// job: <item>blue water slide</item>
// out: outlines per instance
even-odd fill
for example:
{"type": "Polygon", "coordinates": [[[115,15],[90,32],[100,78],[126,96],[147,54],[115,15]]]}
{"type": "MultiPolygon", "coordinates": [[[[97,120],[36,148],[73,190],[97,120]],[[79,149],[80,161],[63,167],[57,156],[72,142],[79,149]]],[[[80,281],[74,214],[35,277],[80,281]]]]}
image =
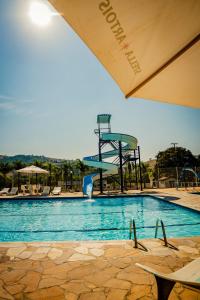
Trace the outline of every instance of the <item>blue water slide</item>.
{"type": "Polygon", "coordinates": [[[90,197],[91,194],[92,196],[93,188],[93,178],[99,174],[94,173],[86,176],[84,176],[83,180],[83,184],[82,188],[83,192],[84,195],[88,195],[90,197]]]}
{"type": "MultiPolygon", "coordinates": [[[[88,166],[96,168],[99,168],[103,170],[103,177],[107,177],[118,173],[118,169],[119,165],[114,163],[107,162],[102,160],[107,159],[116,156],[120,153],[118,149],[115,149],[108,151],[101,154],[102,161],[99,161],[99,155],[88,156],[83,158],[83,163],[88,166]]],[[[121,141],[123,144],[122,149],[122,153],[124,152],[128,153],[128,152],[136,149],[137,147],[137,139],[134,137],[126,134],[116,133],[102,133],[100,137],[102,141],[117,142],[121,141]]],[[[89,196],[91,189],[93,192],[93,184],[95,180],[99,179],[99,173],[94,173],[84,177],[83,182],[83,194],[89,196]]]]}

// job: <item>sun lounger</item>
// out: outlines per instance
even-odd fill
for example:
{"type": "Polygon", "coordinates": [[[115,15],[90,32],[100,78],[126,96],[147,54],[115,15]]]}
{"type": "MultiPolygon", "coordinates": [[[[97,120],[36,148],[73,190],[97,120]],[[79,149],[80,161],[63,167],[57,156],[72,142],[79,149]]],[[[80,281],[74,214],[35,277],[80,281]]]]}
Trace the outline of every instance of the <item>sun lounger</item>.
{"type": "Polygon", "coordinates": [[[16,195],[18,192],[18,187],[12,187],[10,193],[9,191],[8,195],[16,195]]]}
{"type": "Polygon", "coordinates": [[[5,195],[9,193],[10,188],[4,188],[0,191],[0,195],[5,195]]]}
{"type": "Polygon", "coordinates": [[[41,188],[40,184],[37,184],[35,188],[35,193],[38,194],[39,194],[39,193],[41,189],[41,188]]]}
{"type": "Polygon", "coordinates": [[[53,195],[60,195],[61,191],[61,187],[54,187],[53,191],[52,192],[53,195]]]}
{"type": "Polygon", "coordinates": [[[154,275],[156,279],[158,291],[158,300],[167,300],[169,296],[172,289],[176,282],[178,282],[184,285],[189,288],[191,288],[195,290],[200,290],[200,258],[194,260],[179,270],[169,274],[164,274],[166,273],[159,272],[147,266],[136,263],[137,266],[150,273],[154,275]]]}
{"type": "Polygon", "coordinates": [[[43,196],[48,196],[50,192],[50,187],[48,186],[44,186],[44,188],[41,194],[43,196]]]}
{"type": "Polygon", "coordinates": [[[21,185],[21,190],[23,194],[23,195],[28,194],[29,194],[29,186],[27,185],[21,185]]]}
{"type": "Polygon", "coordinates": [[[29,185],[29,193],[30,195],[34,195],[36,187],[36,185],[29,185]]]}

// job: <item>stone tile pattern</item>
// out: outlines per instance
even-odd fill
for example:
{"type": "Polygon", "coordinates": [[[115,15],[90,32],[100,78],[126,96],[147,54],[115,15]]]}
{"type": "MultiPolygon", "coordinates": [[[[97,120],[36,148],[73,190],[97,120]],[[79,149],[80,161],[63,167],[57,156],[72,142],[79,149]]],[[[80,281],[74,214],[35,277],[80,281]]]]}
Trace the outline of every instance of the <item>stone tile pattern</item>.
{"type": "MultiPolygon", "coordinates": [[[[151,266],[166,273],[174,271],[182,267],[192,260],[200,256],[200,237],[193,237],[191,238],[169,239],[179,250],[179,252],[162,246],[163,242],[157,239],[145,240],[141,241],[150,250],[146,252],[134,248],[131,241],[68,242],[16,243],[0,243],[0,300],[5,299],[46,300],[60,300],[64,299],[71,300],[152,300],[156,299],[157,295],[155,280],[153,276],[136,267],[134,263],[139,262],[151,266]]],[[[200,293],[187,289],[180,284],[176,284],[170,296],[169,300],[200,300],[200,293]]]]}

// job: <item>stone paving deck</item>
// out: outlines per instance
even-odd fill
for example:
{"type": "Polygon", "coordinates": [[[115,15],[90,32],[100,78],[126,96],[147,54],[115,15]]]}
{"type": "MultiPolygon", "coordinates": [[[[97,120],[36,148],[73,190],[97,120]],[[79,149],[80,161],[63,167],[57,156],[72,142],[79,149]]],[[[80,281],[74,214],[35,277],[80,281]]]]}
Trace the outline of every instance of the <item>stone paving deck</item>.
{"type": "MultiPolygon", "coordinates": [[[[200,237],[193,237],[189,238],[169,239],[180,250],[178,251],[164,247],[162,242],[156,239],[142,240],[143,244],[150,250],[146,252],[133,248],[132,241],[113,241],[107,242],[103,241],[95,242],[60,242],[0,243],[0,300],[7,299],[42,300],[42,299],[57,300],[67,299],[68,300],[145,300],[156,299],[156,286],[153,276],[136,267],[134,263],[139,262],[153,267],[156,269],[167,273],[178,269],[194,259],[200,256],[200,237]]],[[[193,190],[159,189],[154,190],[137,191],[129,191],[128,194],[149,194],[161,197],[163,200],[171,202],[191,208],[200,211],[200,195],[192,194],[193,190]]],[[[200,300],[200,293],[188,289],[177,283],[168,300],[200,300]]],[[[81,193],[67,193],[60,195],[66,197],[81,197],[81,193]]]]}
{"type": "Polygon", "coordinates": [[[195,190],[191,189],[186,191],[186,190],[167,189],[160,189],[156,192],[155,196],[160,196],[164,199],[170,202],[173,202],[179,205],[183,206],[196,210],[200,212],[200,191],[199,194],[195,194],[195,190]]]}
{"type": "MultiPolygon", "coordinates": [[[[17,242],[9,243],[0,243],[0,299],[49,300],[133,300],[155,300],[157,294],[155,282],[153,276],[136,267],[134,263],[139,262],[153,267],[160,271],[169,273],[182,267],[192,260],[200,256],[200,237],[193,237],[189,238],[170,239],[170,242],[177,247],[179,251],[174,250],[164,247],[162,241],[158,239],[142,240],[143,244],[148,248],[148,253],[134,248],[131,241],[67,242],[37,242],[21,243],[17,242]]],[[[200,294],[184,287],[177,283],[170,296],[169,300],[200,300],[200,294]]]]}

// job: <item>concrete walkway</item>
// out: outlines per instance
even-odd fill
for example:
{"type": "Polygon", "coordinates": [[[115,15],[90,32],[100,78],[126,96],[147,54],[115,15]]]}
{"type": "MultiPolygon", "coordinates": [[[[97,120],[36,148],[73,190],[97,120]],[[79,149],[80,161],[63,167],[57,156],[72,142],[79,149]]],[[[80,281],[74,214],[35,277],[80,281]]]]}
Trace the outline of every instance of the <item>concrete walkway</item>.
{"type": "MultiPolygon", "coordinates": [[[[162,241],[155,239],[147,240],[143,240],[143,244],[148,248],[148,253],[134,248],[131,241],[85,242],[53,242],[49,243],[45,242],[41,243],[0,243],[0,253],[1,257],[0,272],[0,299],[12,299],[41,300],[39,299],[60,300],[64,299],[71,300],[144,300],[156,299],[157,292],[155,282],[153,276],[136,267],[134,263],[139,262],[154,267],[158,270],[168,273],[180,268],[192,260],[200,256],[200,237],[195,237],[184,239],[170,239],[170,242],[177,247],[179,251],[174,250],[164,247],[162,241]]],[[[200,300],[200,293],[184,288],[181,284],[176,284],[170,296],[169,300],[200,300]]]]}
{"type": "MultiPolygon", "coordinates": [[[[158,191],[156,190],[155,196],[160,196],[165,200],[176,203],[177,204],[196,210],[200,212],[200,192],[199,190],[199,194],[195,193],[196,191],[192,189],[186,191],[186,190],[166,189],[159,189],[158,191]]],[[[152,189],[151,192],[149,193],[152,193],[152,189]]]]}

